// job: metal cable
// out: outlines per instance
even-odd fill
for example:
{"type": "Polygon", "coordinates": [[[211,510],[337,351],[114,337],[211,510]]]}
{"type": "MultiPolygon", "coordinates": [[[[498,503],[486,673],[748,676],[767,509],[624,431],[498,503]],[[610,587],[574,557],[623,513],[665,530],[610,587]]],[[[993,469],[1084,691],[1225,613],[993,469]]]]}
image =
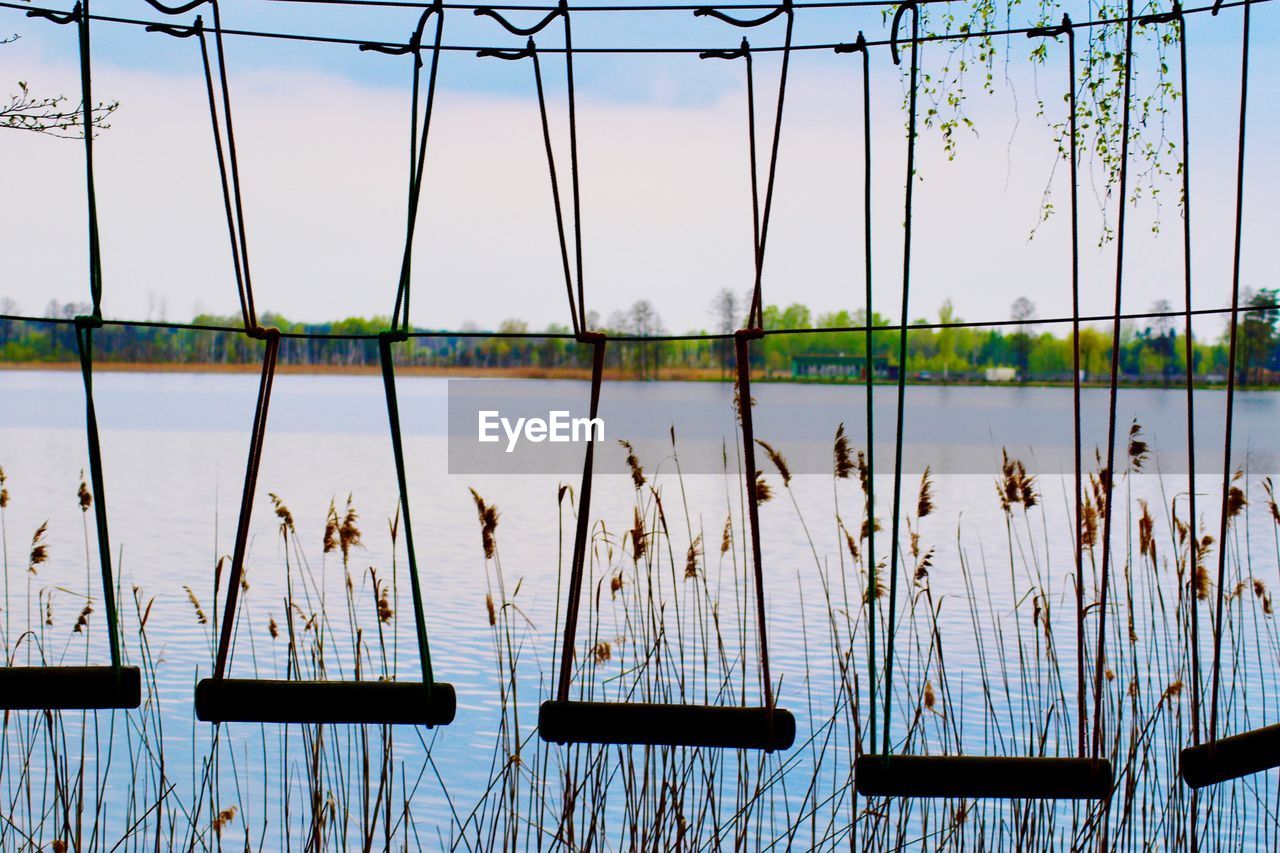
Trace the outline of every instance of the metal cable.
{"type": "MultiPolygon", "coordinates": [[[[215,27],[218,34],[242,37],[319,44],[357,46],[373,44],[388,48],[408,48],[406,44],[354,37],[315,35],[277,31],[247,30],[215,27]]],[[[595,46],[572,48],[577,55],[697,55],[717,48],[694,47],[638,46],[634,47],[595,46]]],[[[911,41],[918,43],[956,41],[1023,35],[1040,27],[1025,26],[973,31],[937,33],[918,36],[911,41]]],[[[1074,23],[1076,30],[1123,25],[1135,19],[1131,17],[1102,18],[1074,23]]],[[[1184,15],[1210,12],[1217,8],[1235,8],[1247,2],[1254,6],[1276,0],[1233,0],[1214,6],[1202,6],[1184,9],[1184,15]]],[[[9,0],[0,0],[0,9],[17,10],[43,16],[64,14],[53,9],[32,7],[9,0]]],[[[152,27],[158,22],[117,16],[93,15],[92,20],[131,26],[152,27]]],[[[484,50],[502,50],[506,48],[494,46],[453,44],[440,46],[442,51],[475,53],[484,50]]],[[[840,42],[792,45],[790,51],[828,51],[846,44],[840,42]]],[[[867,41],[867,47],[890,47],[894,42],[891,38],[867,41]]],[[[754,53],[783,52],[783,46],[754,46],[754,53]]],[[[542,53],[564,53],[566,48],[543,48],[542,53]]]]}

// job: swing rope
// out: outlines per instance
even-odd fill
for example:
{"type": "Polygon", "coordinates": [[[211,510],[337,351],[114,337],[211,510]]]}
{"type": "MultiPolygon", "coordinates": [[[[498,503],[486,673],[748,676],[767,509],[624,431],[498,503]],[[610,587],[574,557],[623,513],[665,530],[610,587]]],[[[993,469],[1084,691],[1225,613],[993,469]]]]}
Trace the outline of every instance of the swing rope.
{"type": "Polygon", "coordinates": [[[574,338],[580,343],[594,343],[594,337],[588,333],[583,278],[583,244],[581,228],[580,174],[577,141],[576,100],[573,66],[572,34],[567,0],[561,0],[560,5],[531,27],[519,27],[491,8],[474,9],[474,15],[492,18],[510,33],[527,37],[526,48],[515,50],[488,48],[477,51],[477,57],[514,61],[529,58],[532,62],[539,113],[556,221],[558,240],[574,338]],[[574,228],[574,266],[571,266],[561,193],[550,127],[549,116],[538,48],[532,37],[561,16],[564,22],[567,103],[570,147],[570,175],[574,228]],[[574,295],[576,278],[577,300],[574,295]]]}
{"type": "MultiPolygon", "coordinates": [[[[1251,9],[1251,3],[1246,0],[1243,10],[1241,68],[1235,216],[1233,248],[1232,293],[1229,333],[1225,421],[1224,426],[1223,476],[1219,538],[1217,581],[1218,592],[1215,611],[1212,682],[1207,740],[1211,743],[1216,740],[1221,676],[1221,647],[1225,596],[1223,591],[1225,580],[1227,543],[1229,520],[1228,509],[1231,478],[1231,461],[1238,344],[1243,213],[1251,9]]],[[[1219,0],[1214,9],[1216,15],[1223,2],[1219,0]]]]}
{"type": "Polygon", "coordinates": [[[1191,213],[1189,104],[1187,27],[1181,4],[1175,0],[1172,14],[1177,20],[1179,36],[1182,151],[1183,236],[1184,264],[1184,336],[1185,342],[1188,481],[1189,566],[1188,581],[1191,627],[1191,651],[1194,688],[1191,697],[1191,722],[1193,743],[1200,743],[1200,720],[1201,670],[1199,640],[1198,598],[1195,587],[1195,575],[1199,560],[1199,540],[1196,534],[1196,484],[1194,402],[1194,379],[1195,359],[1193,338],[1192,220],[1191,213]]]}
{"type": "MultiPolygon", "coordinates": [[[[528,52],[531,57],[539,106],[540,119],[556,218],[558,239],[573,330],[576,336],[584,331],[585,318],[579,316],[579,310],[575,308],[574,287],[574,274],[571,268],[564,223],[564,217],[549,122],[541,65],[534,40],[530,37],[528,41],[528,52]]],[[[575,165],[574,170],[576,175],[576,153],[572,158],[575,165]]],[[[577,204],[575,200],[575,223],[577,219],[577,204]]]]}
{"type": "Polygon", "coordinates": [[[411,37],[409,49],[390,49],[374,44],[361,45],[360,49],[395,55],[412,54],[414,69],[412,79],[408,208],[405,245],[390,329],[378,335],[379,357],[392,444],[412,595],[417,644],[427,706],[431,704],[434,684],[420,575],[413,535],[401,423],[399,411],[392,344],[408,341],[412,250],[423,180],[426,153],[437,84],[444,15],[443,5],[438,1],[424,11],[411,37]],[[436,14],[436,27],[424,109],[419,133],[419,115],[422,37],[427,21],[436,14]]]}
{"type": "Polygon", "coordinates": [[[408,46],[403,48],[370,43],[361,44],[358,50],[377,52],[390,55],[412,55],[414,64],[412,82],[409,163],[409,174],[406,235],[396,296],[390,323],[391,331],[409,332],[409,304],[412,251],[423,180],[429,131],[434,108],[444,21],[443,0],[437,0],[433,5],[424,10],[412,35],[408,46]],[[421,121],[421,136],[419,137],[419,112],[422,60],[422,39],[427,21],[433,15],[437,16],[427,88],[426,101],[421,121]]]}
{"type": "Polygon", "coordinates": [[[1139,23],[1144,26],[1172,23],[1177,25],[1180,63],[1178,97],[1182,100],[1181,116],[1183,233],[1184,319],[1186,415],[1188,466],[1189,559],[1188,592],[1190,616],[1190,651],[1192,663],[1192,682],[1197,687],[1192,691],[1190,707],[1193,744],[1200,744],[1200,677],[1198,601],[1195,568],[1198,564],[1200,544],[1196,529],[1196,478],[1194,410],[1194,370],[1192,274],[1189,105],[1188,92],[1186,19],[1181,3],[1175,2],[1169,12],[1140,18],[1139,23]]]}
{"type": "Polygon", "coordinates": [[[1075,571],[1077,710],[1077,752],[1082,759],[1086,755],[1088,711],[1085,658],[1086,646],[1084,626],[1083,503],[1082,420],[1081,386],[1079,220],[1078,191],[1078,172],[1079,154],[1076,75],[1076,45],[1074,25],[1069,15],[1064,13],[1061,24],[1029,31],[1028,38],[1056,38],[1062,35],[1067,36],[1068,56],[1068,109],[1070,204],[1073,379],[1072,387],[1073,407],[1073,489],[1074,519],[1073,554],[1075,571]]]}
{"type": "Polygon", "coordinates": [[[740,28],[758,27],[785,14],[787,20],[782,51],[781,66],[763,208],[761,212],[758,171],[754,82],[754,71],[751,46],[745,36],[737,50],[702,51],[699,58],[733,59],[740,58],[745,59],[748,108],[749,161],[753,219],[753,238],[755,275],[746,326],[750,329],[763,329],[762,276],[765,250],[771,213],[779,151],[795,16],[792,0],[785,0],[780,6],[756,19],[740,20],[712,8],[700,8],[693,15],[712,17],[740,28]]]}
{"type": "Polygon", "coordinates": [[[266,344],[252,427],[250,433],[249,448],[232,560],[228,579],[227,594],[215,661],[213,678],[218,681],[224,678],[229,661],[236,621],[236,610],[247,548],[252,511],[265,434],[266,423],[280,342],[279,332],[275,329],[256,329],[250,332],[251,336],[265,340],[266,344]]]}
{"type": "MultiPolygon", "coordinates": [[[[519,50],[485,49],[477,52],[478,57],[514,61],[531,59],[555,217],[562,266],[574,337],[579,344],[589,344],[592,348],[592,373],[590,387],[589,418],[594,420],[598,414],[607,341],[607,335],[588,330],[583,275],[583,246],[581,226],[581,203],[571,23],[567,3],[563,1],[533,26],[519,27],[491,8],[475,9],[474,15],[492,18],[511,34],[527,37],[526,46],[519,50]],[[562,18],[564,27],[570,161],[571,202],[573,216],[574,260],[571,266],[567,232],[539,53],[534,37],[558,18],[562,18]]],[[[565,623],[557,679],[556,700],[569,703],[582,589],[588,558],[595,441],[589,441],[585,452],[565,609],[565,623]]]]}
{"type": "Polygon", "coordinates": [[[392,330],[379,335],[379,352],[392,442],[411,585],[418,649],[427,702],[430,704],[434,679],[429,647],[420,577],[412,531],[407,481],[391,344],[408,340],[403,332],[392,330]]]}
{"type": "Polygon", "coordinates": [[[92,302],[92,314],[73,318],[85,399],[87,444],[90,478],[94,499],[95,527],[112,668],[119,683],[123,667],[119,621],[115,592],[105,493],[105,482],[99,432],[93,395],[93,372],[92,337],[93,329],[102,327],[102,271],[93,159],[93,121],[92,110],[90,16],[86,0],[77,3],[68,15],[60,15],[34,10],[28,12],[29,17],[43,18],[59,25],[76,24],[82,101],[81,118],[84,140],[89,262],[89,283],[92,302]]]}
{"type": "Polygon", "coordinates": [[[237,152],[218,0],[196,0],[173,8],[153,0],[145,0],[156,10],[168,15],[185,14],[207,2],[212,9],[217,70],[217,85],[203,19],[198,15],[190,28],[159,24],[150,26],[147,30],[179,38],[196,37],[199,44],[232,261],[245,332],[251,338],[265,341],[265,350],[249,443],[245,477],[228,582],[226,599],[216,652],[213,678],[219,682],[225,677],[233,645],[238,598],[243,576],[254,499],[281,336],[277,329],[262,327],[258,321],[253,295],[237,152]]]}
{"type": "MultiPolygon", "coordinates": [[[[874,589],[876,583],[874,465],[874,374],[872,322],[873,318],[872,217],[872,149],[869,52],[864,34],[860,31],[854,44],[836,46],[835,53],[861,53],[862,83],[864,169],[864,269],[866,316],[864,341],[867,449],[866,454],[866,497],[868,589],[874,589]]],[[[873,744],[877,741],[876,660],[876,621],[873,617],[868,623],[869,742],[873,744]]]]}
{"type": "Polygon", "coordinates": [[[162,14],[173,15],[184,14],[206,3],[212,7],[218,83],[225,128],[226,144],[224,148],[223,133],[218,114],[218,95],[215,91],[214,72],[211,63],[203,17],[198,15],[190,28],[161,24],[151,24],[146,27],[146,32],[156,32],[182,39],[196,37],[199,43],[216,156],[218,165],[224,210],[244,330],[249,331],[258,327],[249,270],[247,242],[239,175],[239,170],[222,36],[222,30],[217,0],[193,0],[181,6],[170,7],[153,0],[144,0],[162,14]]]}
{"type": "Polygon", "coordinates": [[[94,497],[94,506],[97,540],[112,667],[118,672],[122,665],[119,624],[112,568],[112,559],[109,538],[103,469],[96,412],[92,391],[92,334],[94,328],[100,328],[94,317],[77,317],[75,327],[77,346],[84,387],[90,476],[94,497]]]}
{"type": "Polygon", "coordinates": [[[1131,114],[1132,58],[1134,27],[1133,0],[1127,0],[1127,15],[1125,35],[1125,57],[1123,69],[1123,94],[1118,193],[1119,206],[1116,235],[1116,261],[1112,341],[1109,386],[1108,442],[1104,482],[1103,535],[1103,552],[1099,596],[1099,619],[1096,646],[1094,682],[1094,711],[1092,733],[1092,755],[1095,760],[1100,756],[1102,745],[1102,697],[1105,681],[1105,635],[1111,562],[1111,545],[1113,529],[1113,497],[1115,481],[1115,462],[1120,354],[1125,232],[1127,206],[1129,146],[1131,114]]]}
{"type": "MultiPolygon", "coordinates": [[[[917,106],[920,44],[919,39],[919,11],[914,0],[898,6],[892,25],[893,41],[891,47],[894,64],[901,65],[898,43],[899,26],[903,17],[909,10],[912,14],[911,58],[909,76],[907,154],[904,225],[903,278],[899,339],[896,415],[895,460],[890,549],[889,614],[887,620],[882,755],[890,755],[890,727],[892,704],[893,662],[895,633],[903,459],[907,345],[913,198],[917,128],[917,106]]],[[[873,528],[876,521],[872,517],[868,525],[873,528]]]]}
{"type": "Polygon", "coordinates": [[[750,341],[763,338],[762,276],[779,152],[794,22],[793,0],[785,0],[777,8],[755,19],[742,20],[711,8],[695,9],[694,16],[712,17],[739,28],[755,28],[785,15],[786,23],[763,207],[760,207],[756,129],[754,71],[750,44],[745,37],[736,51],[707,51],[700,54],[701,58],[731,59],[742,58],[745,64],[748,107],[749,166],[753,214],[753,251],[754,273],[752,299],[745,328],[734,333],[737,380],[737,408],[742,432],[748,511],[755,590],[760,667],[764,705],[770,730],[774,727],[775,701],[769,659],[765,590],[759,516],[759,497],[750,381],[751,365],[750,341]]]}
{"type": "MultiPolygon", "coordinates": [[[[585,451],[569,583],[567,593],[564,632],[560,659],[556,697],[559,702],[569,702],[576,635],[579,618],[581,591],[588,557],[590,522],[590,507],[593,479],[594,441],[589,441],[585,451]]],[[[589,419],[597,418],[607,338],[600,333],[583,333],[583,338],[593,345],[592,373],[589,412],[589,419]]]]}

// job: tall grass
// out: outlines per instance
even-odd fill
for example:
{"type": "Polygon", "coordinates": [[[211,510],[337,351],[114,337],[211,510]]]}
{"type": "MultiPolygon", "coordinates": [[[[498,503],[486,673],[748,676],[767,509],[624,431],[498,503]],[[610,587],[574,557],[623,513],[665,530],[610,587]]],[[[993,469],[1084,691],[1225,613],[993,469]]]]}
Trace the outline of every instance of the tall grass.
{"type": "MultiPolygon", "coordinates": [[[[536,705],[551,692],[577,496],[570,485],[558,486],[560,560],[553,607],[538,604],[504,554],[501,510],[476,491],[476,618],[489,628],[491,710],[476,710],[475,684],[459,684],[460,715],[483,715],[484,755],[464,743],[477,784],[436,763],[453,732],[373,726],[211,726],[192,723],[185,699],[164,690],[167,640],[148,631],[156,594],[134,586],[122,597],[126,656],[144,671],[144,706],[131,712],[10,712],[0,731],[0,848],[71,850],[264,849],[847,848],[1206,848],[1280,845],[1280,789],[1269,775],[1218,786],[1193,799],[1176,775],[1178,749],[1191,742],[1190,703],[1209,699],[1191,675],[1191,597],[1212,601],[1215,548],[1228,549],[1221,716],[1230,731],[1276,721],[1280,647],[1270,591],[1280,557],[1280,519],[1271,482],[1243,473],[1234,481],[1228,542],[1212,541],[1212,519],[1187,519],[1182,477],[1160,475],[1136,425],[1115,484],[1115,572],[1105,639],[1101,714],[1105,753],[1116,766],[1116,790],[1106,803],[869,799],[854,795],[854,757],[869,750],[869,696],[890,694],[892,749],[906,753],[1074,755],[1079,745],[1076,633],[1085,636],[1084,659],[1095,660],[1106,471],[1090,472],[1081,527],[1084,577],[1075,578],[1070,530],[1054,529],[1075,500],[1005,453],[988,506],[1001,521],[999,537],[961,517],[952,530],[941,520],[953,483],[924,471],[905,519],[897,623],[887,625],[887,518],[868,513],[866,460],[839,430],[833,443],[830,511],[814,512],[813,477],[793,476],[782,453],[767,444],[765,538],[777,696],[801,721],[796,746],[778,754],[658,747],[554,746],[536,737],[536,705]],[[871,622],[880,638],[895,631],[894,682],[882,683],[883,661],[867,658],[871,622]],[[780,559],[770,531],[786,524],[794,546],[780,559]],[[871,587],[868,544],[876,532],[877,582],[871,587]],[[1074,611],[1078,583],[1086,605],[1083,626],[1074,611]]],[[[673,434],[669,457],[646,464],[628,445],[626,516],[593,518],[573,683],[574,696],[596,700],[756,705],[762,690],[739,447],[724,447],[721,498],[693,500],[673,434]]],[[[416,658],[398,659],[413,623],[399,596],[396,515],[377,536],[390,545],[390,566],[369,567],[361,550],[366,535],[352,497],[329,505],[319,543],[305,542],[284,499],[271,494],[280,561],[259,559],[244,580],[233,664],[237,675],[302,679],[406,678],[416,658]],[[253,599],[254,577],[268,571],[286,578],[279,601],[253,599]]],[[[72,497],[84,513],[84,575],[50,569],[46,529],[11,531],[6,481],[0,472],[0,551],[4,572],[3,648],[8,665],[86,662],[101,654],[85,486],[72,497]]],[[[179,593],[211,663],[225,589],[226,560],[215,553],[205,579],[179,593]]],[[[1210,650],[1212,607],[1200,606],[1202,651],[1210,650]]]]}

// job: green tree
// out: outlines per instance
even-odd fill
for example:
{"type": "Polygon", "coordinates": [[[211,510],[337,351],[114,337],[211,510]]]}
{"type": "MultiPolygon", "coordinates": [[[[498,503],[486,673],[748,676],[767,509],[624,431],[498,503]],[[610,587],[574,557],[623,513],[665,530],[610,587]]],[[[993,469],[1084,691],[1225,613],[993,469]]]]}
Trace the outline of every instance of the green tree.
{"type": "Polygon", "coordinates": [[[1272,368],[1277,344],[1277,323],[1280,318],[1280,312],[1274,307],[1280,295],[1276,289],[1264,289],[1251,296],[1245,304],[1251,309],[1244,313],[1240,325],[1239,355],[1240,381],[1244,383],[1257,380],[1263,370],[1272,368]]]}

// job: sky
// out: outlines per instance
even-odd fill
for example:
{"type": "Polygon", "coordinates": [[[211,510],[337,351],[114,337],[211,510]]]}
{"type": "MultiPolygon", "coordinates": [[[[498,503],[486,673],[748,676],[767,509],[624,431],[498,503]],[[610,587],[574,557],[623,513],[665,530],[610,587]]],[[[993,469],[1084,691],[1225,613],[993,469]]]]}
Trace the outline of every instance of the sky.
{"type": "MultiPolygon", "coordinates": [[[[302,322],[391,313],[405,231],[410,60],[342,47],[228,36],[226,48],[245,198],[249,250],[258,307],[302,322]]],[[[647,298],[672,333],[712,327],[711,300],[723,288],[746,293],[753,277],[743,64],[681,56],[576,56],[586,303],[603,317],[647,298]]],[[[961,132],[953,161],[935,132],[924,131],[919,144],[909,315],[934,319],[944,299],[966,320],[1005,320],[1015,299],[1027,295],[1043,318],[1071,312],[1067,172],[1048,124],[1064,114],[1065,48],[1053,45],[1043,66],[1025,61],[1030,41],[1002,40],[993,93],[971,80],[967,108],[976,130],[961,132]],[[1046,199],[1056,212],[1030,239],[1046,199]]],[[[412,321],[417,327],[491,329],[514,317],[537,329],[569,320],[530,63],[501,62],[457,50],[442,57],[414,256],[412,321]]],[[[120,25],[94,23],[94,96],[122,103],[95,146],[104,266],[104,312],[113,318],[186,320],[201,312],[233,314],[237,303],[196,44],[120,25]]],[[[822,51],[793,54],[763,285],[766,304],[804,303],[817,313],[864,307],[861,60],[822,51]]],[[[87,300],[82,146],[78,142],[0,131],[0,295],[37,314],[49,303],[87,300]]],[[[1239,85],[1240,9],[1193,16],[1189,25],[1195,300],[1198,308],[1229,305],[1239,85]]],[[[882,48],[871,54],[874,310],[896,320],[901,302],[905,145],[902,74],[882,48]]],[[[1270,156],[1280,131],[1265,94],[1276,89],[1280,4],[1263,2],[1254,11],[1242,284],[1247,288],[1273,287],[1279,249],[1268,225],[1280,166],[1270,156]]],[[[1178,177],[1167,177],[1130,210],[1124,269],[1124,310],[1145,311],[1162,298],[1181,308],[1183,256],[1178,177]]],[[[338,7],[266,0],[226,0],[223,26],[404,41],[417,20],[417,9],[338,7]]],[[[27,80],[35,94],[78,94],[75,32],[0,8],[0,34],[20,37],[0,48],[0,96],[27,80]]],[[[577,13],[574,45],[735,47],[744,31],[684,11],[639,14],[577,13]]],[[[1087,167],[1081,177],[1082,312],[1109,314],[1115,285],[1116,244],[1099,245],[1105,200],[1101,172],[1087,167]]],[[[883,38],[889,24],[879,9],[796,12],[796,44],[883,38]]],[[[563,60],[549,55],[543,61],[565,199],[568,164],[563,60]]],[[[491,21],[453,10],[445,18],[446,43],[521,46],[491,21]]],[[[777,56],[756,56],[759,145],[767,152],[778,71],[777,56]]],[[[95,14],[161,18],[140,0],[95,0],[95,14]]],[[[935,75],[953,56],[936,43],[922,49],[924,70],[935,75]]],[[[781,43],[782,20],[747,32],[756,44],[781,43]]],[[[1168,112],[1168,143],[1178,155],[1180,103],[1168,112]]],[[[1135,85],[1149,92],[1154,69],[1142,63],[1135,85]]],[[[563,37],[554,24],[539,43],[558,47],[563,37]]],[[[1075,19],[1089,18],[1088,2],[1068,2],[1075,19]]]]}

